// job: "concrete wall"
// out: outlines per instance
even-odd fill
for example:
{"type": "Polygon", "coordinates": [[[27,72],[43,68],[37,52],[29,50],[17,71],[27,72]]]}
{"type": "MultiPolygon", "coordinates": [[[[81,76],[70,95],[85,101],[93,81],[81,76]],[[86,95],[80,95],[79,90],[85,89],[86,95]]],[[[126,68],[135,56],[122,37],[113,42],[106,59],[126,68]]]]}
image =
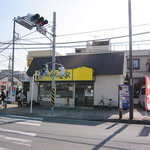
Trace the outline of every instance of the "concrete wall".
{"type": "MultiPolygon", "coordinates": [[[[134,49],[133,54],[133,59],[140,59],[140,69],[133,69],[133,77],[134,79],[139,78],[146,76],[149,76],[150,74],[149,70],[149,66],[148,64],[150,61],[149,62],[150,58],[150,50],[141,50],[141,51],[139,50],[135,51],[134,49]]],[[[126,62],[128,58],[129,60],[129,55],[127,51],[126,53],[126,57],[127,55],[126,62]]],[[[129,73],[129,70],[128,71],[129,73]]]]}
{"type": "Polygon", "coordinates": [[[119,75],[108,75],[102,76],[98,75],[100,76],[96,76],[96,80],[94,86],[94,105],[97,105],[99,101],[99,98],[102,96],[107,97],[105,98],[112,99],[113,101],[113,103],[116,107],[118,104],[118,86],[119,84],[123,84],[123,76],[119,75]]]}

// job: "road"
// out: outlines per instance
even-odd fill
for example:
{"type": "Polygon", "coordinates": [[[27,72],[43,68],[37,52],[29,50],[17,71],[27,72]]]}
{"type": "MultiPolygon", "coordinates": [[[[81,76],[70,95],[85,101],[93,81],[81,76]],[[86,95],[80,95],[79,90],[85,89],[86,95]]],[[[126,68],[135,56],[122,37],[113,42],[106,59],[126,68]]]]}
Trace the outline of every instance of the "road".
{"type": "Polygon", "coordinates": [[[114,149],[121,150],[148,150],[150,146],[150,125],[127,124],[110,122],[89,121],[73,120],[61,119],[51,118],[45,117],[47,118],[38,118],[18,116],[8,115],[0,115],[0,150],[99,150],[97,149],[106,150],[110,150],[114,149]]]}

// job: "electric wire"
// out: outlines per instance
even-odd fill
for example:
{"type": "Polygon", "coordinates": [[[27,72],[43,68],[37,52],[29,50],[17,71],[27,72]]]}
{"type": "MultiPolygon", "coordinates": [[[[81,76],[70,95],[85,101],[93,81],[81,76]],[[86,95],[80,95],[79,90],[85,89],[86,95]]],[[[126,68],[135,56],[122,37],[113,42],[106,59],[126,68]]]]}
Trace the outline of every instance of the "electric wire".
{"type": "MultiPolygon", "coordinates": [[[[63,42],[56,43],[57,45],[60,44],[68,44],[79,43],[83,43],[92,42],[95,40],[84,40],[82,41],[77,41],[63,42]]],[[[123,35],[121,36],[116,36],[107,38],[97,39],[94,41],[98,41],[109,40],[107,39],[112,40],[110,39],[114,40],[113,39],[125,38],[129,36],[130,35],[123,35]]],[[[21,44],[21,43],[17,45],[41,45],[39,44],[44,45],[51,45],[51,43],[36,43],[38,44],[34,43],[36,44],[27,43],[21,44]]],[[[142,32],[133,34],[132,36],[137,36],[145,34],[149,34],[150,32],[150,31],[145,31],[147,32],[142,32]]],[[[12,44],[11,42],[10,44],[12,44]]]]}
{"type": "MultiPolygon", "coordinates": [[[[127,26],[125,27],[119,27],[107,29],[97,30],[84,32],[72,33],[60,35],[57,35],[57,37],[64,36],[69,36],[82,34],[86,34],[96,32],[101,32],[105,31],[116,30],[128,28],[127,26]]],[[[136,27],[143,26],[150,25],[150,23],[148,23],[146,24],[134,25],[131,27],[136,27]]]]}

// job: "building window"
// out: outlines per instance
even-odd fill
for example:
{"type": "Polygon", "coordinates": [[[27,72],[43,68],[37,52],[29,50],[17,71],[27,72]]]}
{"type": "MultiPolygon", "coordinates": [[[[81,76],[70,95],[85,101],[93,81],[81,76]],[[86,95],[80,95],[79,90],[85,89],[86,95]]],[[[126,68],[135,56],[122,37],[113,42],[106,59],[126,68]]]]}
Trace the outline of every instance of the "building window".
{"type": "MultiPolygon", "coordinates": [[[[74,87],[73,89],[74,85],[74,84],[70,82],[56,82],[56,98],[73,98],[73,93],[74,87]]],[[[51,82],[40,82],[39,87],[39,96],[37,97],[44,98],[50,98],[51,82]]]]}
{"type": "Polygon", "coordinates": [[[73,86],[74,88],[73,83],[69,82],[57,82],[56,85],[57,86],[56,95],[57,98],[73,98],[73,91],[74,89],[73,90],[73,86]]]}
{"type": "MultiPolygon", "coordinates": [[[[132,59],[132,66],[133,68],[131,69],[140,69],[140,59],[132,59]]],[[[129,70],[130,66],[130,60],[128,58],[127,63],[127,67],[129,70]]]]}
{"type": "Polygon", "coordinates": [[[39,89],[39,97],[42,98],[50,98],[50,94],[51,84],[50,82],[40,82],[39,89]]]}

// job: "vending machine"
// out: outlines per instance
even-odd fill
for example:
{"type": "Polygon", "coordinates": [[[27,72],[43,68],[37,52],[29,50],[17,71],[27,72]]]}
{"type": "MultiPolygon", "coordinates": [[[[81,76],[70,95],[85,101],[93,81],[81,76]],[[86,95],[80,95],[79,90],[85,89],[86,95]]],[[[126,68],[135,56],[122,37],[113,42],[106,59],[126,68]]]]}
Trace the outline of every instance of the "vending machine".
{"type": "Polygon", "coordinates": [[[118,92],[118,99],[119,103],[117,104],[119,104],[119,108],[125,109],[129,109],[130,107],[130,86],[128,85],[119,85],[118,92]]]}

